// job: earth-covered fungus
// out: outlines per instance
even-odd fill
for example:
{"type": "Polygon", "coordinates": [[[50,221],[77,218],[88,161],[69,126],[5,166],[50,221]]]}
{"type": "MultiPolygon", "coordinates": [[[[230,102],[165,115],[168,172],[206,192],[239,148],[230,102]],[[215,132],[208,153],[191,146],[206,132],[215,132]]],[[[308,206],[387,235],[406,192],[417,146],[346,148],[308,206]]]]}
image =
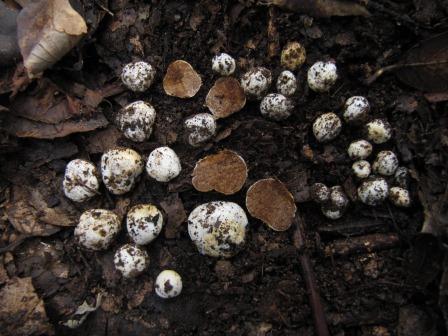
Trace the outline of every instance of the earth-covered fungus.
{"type": "Polygon", "coordinates": [[[76,202],[82,202],[87,200],[98,194],[99,184],[99,175],[95,166],[91,162],[80,159],[76,159],[69,162],[66,167],[63,182],[63,190],[66,197],[76,202]]]}
{"type": "Polygon", "coordinates": [[[160,233],[163,227],[164,218],[162,213],[154,204],[140,204],[134,206],[127,212],[126,223],[128,233],[133,242],[139,245],[146,245],[153,241],[160,233]]]}
{"type": "Polygon", "coordinates": [[[139,175],[142,173],[144,165],[142,158],[136,151],[128,148],[116,148],[108,151],[101,156],[101,170],[103,182],[108,190],[113,194],[120,195],[130,191],[133,187],[139,175]]]}
{"type": "Polygon", "coordinates": [[[175,152],[170,148],[165,146],[154,149],[149,155],[146,165],[146,170],[149,176],[160,182],[168,182],[176,177],[180,174],[181,170],[181,164],[179,158],[175,152]]]}
{"type": "Polygon", "coordinates": [[[281,53],[280,59],[281,65],[289,70],[295,70],[301,67],[306,59],[306,51],[304,47],[298,42],[294,41],[295,42],[288,42],[284,48],[281,53]]]}
{"type": "Polygon", "coordinates": [[[387,142],[392,136],[392,128],[388,121],[384,119],[376,119],[366,124],[367,138],[376,144],[381,144],[387,142]]]}
{"type": "Polygon", "coordinates": [[[148,267],[150,259],[147,253],[143,248],[130,244],[125,244],[118,249],[114,255],[114,264],[116,269],[121,273],[124,278],[133,278],[141,274],[148,267]]]}
{"type": "Polygon", "coordinates": [[[229,76],[233,74],[236,68],[236,63],[234,58],[228,54],[226,53],[221,53],[216,55],[215,55],[212,60],[212,70],[218,73],[223,76],[229,76]]]}
{"type": "Polygon", "coordinates": [[[132,91],[137,92],[141,92],[145,91],[150,87],[153,82],[156,72],[153,66],[146,62],[140,61],[141,62],[130,63],[124,66],[121,74],[121,78],[123,83],[126,87],[132,91]]]}
{"type": "Polygon", "coordinates": [[[142,101],[136,101],[126,106],[117,113],[116,120],[117,126],[123,133],[126,138],[136,142],[141,142],[148,139],[151,135],[156,116],[156,111],[151,105],[142,101]]]}
{"type": "Polygon", "coordinates": [[[313,132],[316,138],[320,142],[327,142],[332,140],[336,138],[340,133],[342,129],[342,123],[339,117],[333,112],[328,112],[330,113],[325,113],[321,115],[314,121],[313,126],[313,132]]]}
{"type": "Polygon", "coordinates": [[[110,246],[118,234],[121,228],[121,223],[117,215],[113,211],[102,209],[92,209],[86,211],[81,215],[77,226],[74,231],[74,235],[80,245],[91,250],[105,250],[110,246]]]}
{"type": "Polygon", "coordinates": [[[281,72],[277,79],[276,85],[277,91],[281,94],[285,96],[293,96],[297,89],[297,80],[295,76],[291,71],[286,70],[281,72]]]}
{"type": "Polygon", "coordinates": [[[241,86],[248,97],[252,99],[261,99],[265,95],[269,88],[271,84],[272,80],[272,76],[271,71],[264,67],[257,67],[250,70],[243,75],[241,79],[241,86]]]}
{"type": "Polygon", "coordinates": [[[260,110],[262,115],[270,119],[278,121],[283,120],[289,117],[293,108],[292,101],[288,99],[288,98],[281,94],[276,93],[272,93],[264,97],[260,105],[260,110]]]}
{"type": "Polygon", "coordinates": [[[409,207],[411,204],[411,199],[410,194],[408,190],[400,187],[391,187],[389,193],[389,199],[395,206],[402,207],[409,207]]]}
{"type": "Polygon", "coordinates": [[[368,116],[370,109],[370,105],[368,101],[365,97],[361,96],[354,96],[347,99],[344,108],[343,116],[346,122],[357,122],[365,120],[368,116]]]}
{"type": "Polygon", "coordinates": [[[394,152],[387,150],[385,151],[380,151],[377,155],[376,159],[373,163],[372,168],[375,173],[386,176],[390,176],[393,175],[398,167],[399,162],[394,152]]]}
{"type": "Polygon", "coordinates": [[[358,141],[353,141],[349,146],[347,152],[350,158],[354,160],[364,160],[371,155],[373,148],[371,144],[368,141],[364,140],[356,140],[358,141]]]}
{"type": "Polygon", "coordinates": [[[370,175],[371,171],[371,166],[369,162],[365,160],[358,160],[353,163],[352,168],[353,173],[358,179],[362,179],[366,178],[370,175]]]}
{"type": "Polygon", "coordinates": [[[181,277],[176,271],[170,270],[164,270],[157,276],[155,284],[155,291],[158,296],[164,299],[173,298],[179,295],[182,291],[183,286],[181,277]]]}
{"type": "Polygon", "coordinates": [[[373,177],[362,182],[357,191],[358,196],[360,201],[365,204],[373,206],[377,205],[383,202],[388,196],[389,192],[389,188],[388,184],[384,178],[378,177],[373,177]]]}
{"type": "Polygon", "coordinates": [[[190,145],[194,147],[199,146],[203,144],[212,138],[216,133],[216,128],[217,126],[215,118],[209,113],[200,113],[190,117],[185,120],[184,125],[186,132],[186,140],[190,145]]]}
{"type": "Polygon", "coordinates": [[[336,64],[333,62],[323,62],[319,61],[312,65],[309,69],[307,75],[307,79],[308,85],[310,89],[316,92],[326,92],[330,90],[337,80],[338,77],[336,64]]]}
{"type": "Polygon", "coordinates": [[[328,201],[330,197],[330,190],[325,184],[321,183],[314,183],[311,188],[311,197],[315,202],[320,203],[324,203],[328,201]]]}
{"type": "Polygon", "coordinates": [[[231,202],[219,201],[215,201],[200,205],[191,212],[188,218],[188,228],[189,236],[195,244],[200,253],[214,257],[230,257],[234,255],[241,249],[245,242],[246,232],[246,228],[248,224],[248,219],[243,209],[238,204],[231,202]]]}

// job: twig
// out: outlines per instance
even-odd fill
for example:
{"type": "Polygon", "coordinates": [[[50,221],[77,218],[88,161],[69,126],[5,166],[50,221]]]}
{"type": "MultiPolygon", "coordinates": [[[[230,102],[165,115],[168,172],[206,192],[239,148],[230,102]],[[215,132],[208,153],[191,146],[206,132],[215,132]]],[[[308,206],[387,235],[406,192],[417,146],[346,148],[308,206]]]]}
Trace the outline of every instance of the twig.
{"type": "Polygon", "coordinates": [[[271,58],[275,57],[278,54],[280,46],[279,45],[279,34],[277,28],[276,21],[277,15],[276,8],[272,6],[270,7],[269,8],[269,16],[267,32],[268,42],[268,57],[271,58]]]}
{"type": "Polygon", "coordinates": [[[302,271],[310,301],[311,309],[312,307],[314,321],[317,335],[320,336],[330,336],[324,311],[318,291],[314,274],[309,257],[304,251],[304,246],[305,246],[303,233],[304,227],[303,223],[304,219],[298,214],[295,220],[296,228],[293,238],[293,242],[299,253],[299,260],[301,265],[302,271]]]}

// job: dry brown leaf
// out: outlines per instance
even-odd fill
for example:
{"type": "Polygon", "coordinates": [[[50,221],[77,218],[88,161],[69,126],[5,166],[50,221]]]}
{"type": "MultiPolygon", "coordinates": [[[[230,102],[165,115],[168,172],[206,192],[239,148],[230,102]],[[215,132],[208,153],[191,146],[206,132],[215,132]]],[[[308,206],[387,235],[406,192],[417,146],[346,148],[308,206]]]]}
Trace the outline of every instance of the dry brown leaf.
{"type": "Polygon", "coordinates": [[[168,67],[167,71],[163,80],[163,87],[166,93],[166,94],[180,98],[190,98],[196,95],[202,85],[202,81],[199,75],[188,62],[182,60],[178,60],[171,63],[168,67]]]}
{"type": "Polygon", "coordinates": [[[122,137],[122,133],[114,126],[109,126],[103,130],[98,131],[90,133],[89,134],[86,139],[87,144],[86,148],[89,153],[94,154],[103,153],[118,146],[118,140],[122,137]]]}
{"type": "Polygon", "coordinates": [[[301,13],[316,17],[346,16],[369,16],[370,14],[365,7],[355,2],[335,0],[260,0],[259,3],[267,5],[276,5],[282,8],[301,13]]]}
{"type": "Polygon", "coordinates": [[[296,212],[296,207],[293,196],[288,190],[284,184],[278,180],[273,178],[258,180],[248,190],[246,196],[246,206],[251,216],[261,220],[271,228],[276,231],[285,231],[291,226],[296,212]]]}
{"type": "Polygon", "coordinates": [[[9,65],[14,64],[15,60],[20,57],[20,53],[19,48],[17,42],[17,37],[16,19],[18,12],[17,10],[7,7],[5,3],[0,1],[0,66],[5,66],[9,65]]]}
{"type": "Polygon", "coordinates": [[[72,119],[56,124],[51,124],[43,123],[9,115],[4,120],[3,126],[9,133],[19,137],[26,137],[44,139],[51,139],[63,137],[73,133],[86,132],[107,126],[108,122],[103,114],[98,113],[90,118],[83,118],[79,120],[72,120],[72,119]]]}
{"type": "Polygon", "coordinates": [[[232,114],[241,110],[245,106],[246,100],[245,94],[238,80],[232,77],[222,77],[217,80],[207,95],[206,100],[206,105],[209,109],[216,119],[228,117],[232,114]]]}
{"type": "Polygon", "coordinates": [[[45,310],[43,301],[38,297],[32,284],[31,278],[16,278],[9,281],[0,291],[0,326],[1,334],[5,336],[12,335],[20,335],[24,336],[33,335],[54,335],[53,327],[49,324],[45,310]]]}
{"type": "Polygon", "coordinates": [[[33,236],[49,236],[60,230],[60,226],[75,226],[79,215],[77,211],[64,199],[60,199],[60,204],[54,207],[49,207],[42,193],[37,189],[25,186],[13,185],[11,193],[11,199],[6,205],[6,214],[9,221],[18,232],[33,236]]]}
{"type": "Polygon", "coordinates": [[[73,9],[68,0],[42,0],[34,2],[29,2],[18,15],[17,24],[19,44],[26,69],[30,78],[38,76],[45,70],[53,65],[59,60],[78,43],[81,38],[87,31],[87,26],[82,16],[73,9]]]}
{"type": "Polygon", "coordinates": [[[214,190],[225,195],[231,195],[241,190],[247,178],[247,167],[243,158],[233,151],[228,150],[224,150],[216,154],[208,156],[198,161],[193,172],[192,184],[198,191],[205,192],[214,190]]]}

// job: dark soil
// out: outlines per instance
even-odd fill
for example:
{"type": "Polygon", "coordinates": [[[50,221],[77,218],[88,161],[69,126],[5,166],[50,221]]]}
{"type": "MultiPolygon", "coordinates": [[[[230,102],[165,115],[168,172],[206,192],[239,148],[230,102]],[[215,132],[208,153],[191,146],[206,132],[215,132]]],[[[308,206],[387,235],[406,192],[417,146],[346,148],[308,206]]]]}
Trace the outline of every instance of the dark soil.
{"type": "MultiPolygon", "coordinates": [[[[208,110],[204,105],[206,94],[218,76],[211,71],[211,57],[218,51],[226,51],[238,60],[237,77],[254,64],[272,69],[275,79],[281,70],[279,56],[267,58],[269,8],[260,6],[245,7],[236,1],[144,1],[112,0],[107,7],[116,15],[112,18],[93,2],[83,4],[84,13],[92,27],[103,16],[96,30],[82,41],[81,45],[44,75],[59,85],[75,81],[95,90],[115,82],[122,66],[130,60],[144,59],[157,67],[156,83],[143,95],[126,91],[109,98],[98,107],[110,121],[121,107],[137,99],[149,100],[157,112],[155,132],[148,142],[136,144],[120,136],[115,144],[113,127],[53,140],[21,139],[2,134],[0,196],[4,205],[9,201],[12,185],[26,184],[47,190],[47,204],[59,205],[61,180],[66,163],[73,158],[87,158],[98,164],[103,146],[118,145],[134,148],[146,158],[151,150],[161,145],[170,145],[180,157],[183,169],[181,176],[167,184],[154,182],[145,174],[132,192],[122,197],[113,196],[102,187],[101,194],[85,204],[72,204],[78,212],[95,207],[118,209],[128,200],[130,206],[143,202],[162,203],[180,199],[188,214],[196,205],[213,200],[230,200],[244,206],[246,189],[259,178],[276,177],[285,183],[296,199],[298,210],[305,222],[307,252],[311,258],[331,335],[412,335],[445,335],[444,310],[438,305],[442,255],[437,240],[418,235],[424,220],[424,208],[421,203],[422,192],[433,203],[443,196],[447,183],[447,104],[428,102],[422,93],[399,83],[392,74],[386,74],[369,86],[362,83],[378,68],[397,62],[405,51],[424,38],[442,30],[447,21],[440,17],[444,1],[427,1],[441,7],[423,17],[418,1],[375,1],[369,17],[336,17],[321,19],[275,9],[280,46],[295,40],[302,42],[307,52],[307,61],[298,72],[300,88],[294,99],[296,106],[292,116],[285,121],[273,122],[261,117],[258,102],[249,102],[243,110],[219,121],[218,135],[214,142],[197,148],[185,145],[181,126],[187,116],[208,110]],[[343,219],[331,221],[323,216],[318,205],[309,200],[309,187],[315,182],[344,186],[350,198],[354,199],[357,182],[352,176],[346,149],[351,141],[363,137],[362,127],[344,125],[342,133],[336,140],[324,145],[317,143],[311,132],[311,123],[320,113],[333,111],[339,114],[346,99],[356,94],[367,97],[372,107],[371,117],[387,118],[394,129],[393,141],[374,147],[374,153],[387,148],[397,153],[401,164],[411,170],[412,207],[404,210],[387,203],[377,207],[369,207],[353,201],[343,219]],[[249,177],[243,190],[232,196],[197,192],[191,185],[190,175],[197,159],[225,148],[238,152],[249,166],[249,177]],[[177,58],[189,61],[202,77],[203,86],[194,98],[182,100],[164,95],[162,79],[168,64],[177,58]],[[316,60],[335,59],[340,77],[334,88],[327,94],[316,94],[306,87],[306,71],[316,60]],[[328,253],[330,244],[375,233],[397,234],[400,242],[346,254],[328,253]]],[[[31,277],[58,335],[316,335],[312,313],[297,252],[292,243],[294,227],[284,232],[275,232],[251,217],[247,246],[236,256],[225,261],[199,255],[188,236],[186,222],[163,233],[147,249],[151,259],[149,270],[134,280],[122,280],[112,266],[114,250],[130,240],[124,231],[109,251],[95,253],[82,250],[74,241],[72,228],[66,228],[48,237],[27,237],[21,244],[9,245],[22,238],[1,213],[0,222],[2,244],[9,247],[2,260],[8,276],[31,277]],[[165,268],[177,270],[183,279],[184,289],[180,297],[164,301],[154,294],[153,284],[158,273],[165,268]],[[62,325],[84,300],[93,302],[98,292],[103,292],[102,304],[78,329],[70,330],[62,325]]],[[[2,95],[0,103],[8,107],[8,95],[2,95]]]]}

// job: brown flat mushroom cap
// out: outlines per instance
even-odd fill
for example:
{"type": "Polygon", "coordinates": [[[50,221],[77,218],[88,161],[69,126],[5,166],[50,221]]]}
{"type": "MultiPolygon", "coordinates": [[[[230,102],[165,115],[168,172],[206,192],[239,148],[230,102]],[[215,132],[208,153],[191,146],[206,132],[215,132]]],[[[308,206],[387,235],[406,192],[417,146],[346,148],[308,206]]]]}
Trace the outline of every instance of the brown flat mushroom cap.
{"type": "Polygon", "coordinates": [[[292,195],[283,183],[276,179],[272,178],[257,180],[248,190],[246,196],[246,206],[251,216],[261,220],[271,228],[276,231],[285,231],[291,226],[296,212],[296,206],[292,195]]]}
{"type": "Polygon", "coordinates": [[[180,98],[190,98],[196,95],[202,85],[202,81],[199,75],[188,62],[182,60],[178,60],[171,63],[168,67],[167,71],[163,80],[163,87],[167,95],[174,96],[180,98]]]}
{"type": "Polygon", "coordinates": [[[206,99],[206,105],[215,118],[225,118],[236,112],[240,111],[245,106],[246,100],[245,94],[238,80],[232,77],[223,77],[218,79],[208,93],[206,99]]]}
{"type": "Polygon", "coordinates": [[[225,195],[231,195],[241,190],[247,178],[247,167],[243,158],[233,151],[228,150],[224,150],[216,154],[210,155],[198,161],[194,169],[193,174],[192,183],[195,189],[202,192],[206,192],[214,190],[225,195]]]}

